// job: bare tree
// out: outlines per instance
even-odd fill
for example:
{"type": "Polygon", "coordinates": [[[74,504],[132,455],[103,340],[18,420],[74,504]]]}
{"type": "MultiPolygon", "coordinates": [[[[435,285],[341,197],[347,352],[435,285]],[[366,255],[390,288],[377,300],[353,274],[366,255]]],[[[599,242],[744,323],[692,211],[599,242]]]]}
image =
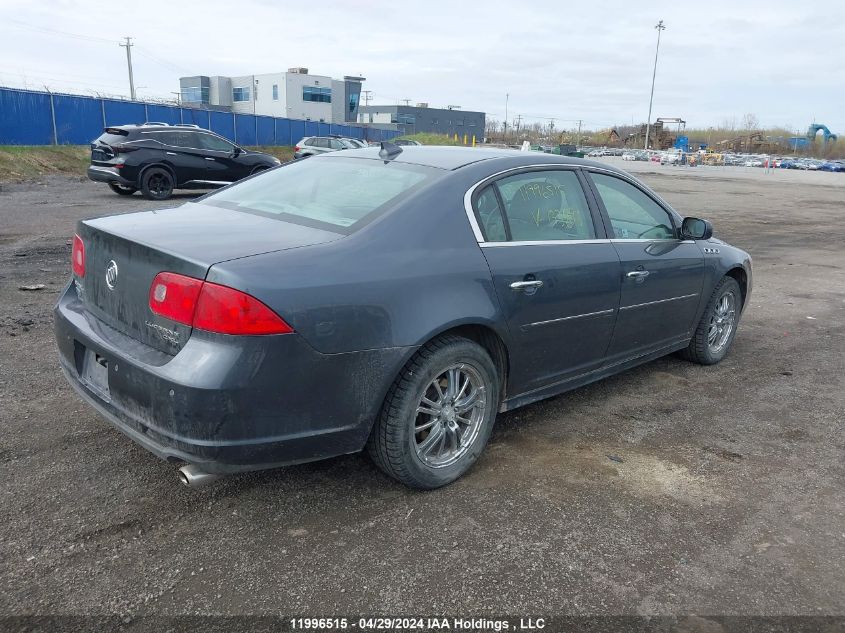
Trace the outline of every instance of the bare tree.
{"type": "Polygon", "coordinates": [[[742,118],[743,125],[743,129],[747,131],[751,131],[759,129],[759,125],[760,126],[758,117],[752,113],[745,113],[742,118]]]}

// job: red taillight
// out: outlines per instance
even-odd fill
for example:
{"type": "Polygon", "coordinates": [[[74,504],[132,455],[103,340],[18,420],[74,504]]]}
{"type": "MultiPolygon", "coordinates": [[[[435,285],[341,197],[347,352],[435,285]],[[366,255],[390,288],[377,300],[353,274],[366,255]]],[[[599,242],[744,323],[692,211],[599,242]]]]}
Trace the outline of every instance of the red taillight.
{"type": "Polygon", "coordinates": [[[296,152],[300,151],[300,147],[298,145],[294,147],[294,151],[296,152]]]}
{"type": "Polygon", "coordinates": [[[140,148],[128,145],[115,145],[111,146],[115,154],[128,153],[140,148]]]}
{"type": "Polygon", "coordinates": [[[85,276],[85,251],[84,244],[79,235],[74,235],[72,246],[72,268],[73,274],[81,278],[85,276]]]}
{"type": "Polygon", "coordinates": [[[293,329],[273,311],[259,300],[245,293],[228,287],[173,273],[164,272],[157,275],[150,288],[149,301],[150,309],[161,316],[198,329],[232,335],[259,335],[292,333],[293,329]]]}
{"type": "Polygon", "coordinates": [[[203,283],[201,280],[186,276],[167,272],[157,274],[151,285],[149,295],[149,306],[154,313],[182,324],[191,326],[196,305],[203,283]]]}

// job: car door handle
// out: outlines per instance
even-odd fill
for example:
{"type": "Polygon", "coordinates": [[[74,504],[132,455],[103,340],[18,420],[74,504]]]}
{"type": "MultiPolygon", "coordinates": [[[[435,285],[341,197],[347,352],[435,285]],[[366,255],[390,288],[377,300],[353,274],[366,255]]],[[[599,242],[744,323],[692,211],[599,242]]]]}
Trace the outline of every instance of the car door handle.
{"type": "Polygon", "coordinates": [[[174,152],[167,151],[166,154],[166,155],[170,155],[173,156],[178,155],[174,152]]]}
{"type": "Polygon", "coordinates": [[[650,271],[641,270],[629,271],[626,276],[629,278],[639,279],[643,279],[650,275],[650,271]]]}
{"type": "Polygon", "coordinates": [[[543,286],[543,281],[539,280],[532,280],[528,281],[518,281],[510,283],[510,287],[512,290],[519,291],[529,289],[535,289],[539,288],[543,286]]]}
{"type": "Polygon", "coordinates": [[[210,161],[214,161],[215,159],[211,157],[205,157],[205,160],[210,161]]]}

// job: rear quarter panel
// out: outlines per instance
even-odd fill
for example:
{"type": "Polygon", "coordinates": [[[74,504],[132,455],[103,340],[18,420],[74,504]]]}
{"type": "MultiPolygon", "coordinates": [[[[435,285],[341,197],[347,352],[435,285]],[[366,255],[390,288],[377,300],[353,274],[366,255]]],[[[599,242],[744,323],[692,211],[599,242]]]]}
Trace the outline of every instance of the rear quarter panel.
{"type": "Polygon", "coordinates": [[[335,242],[235,260],[212,266],[208,280],[242,289],[265,302],[276,311],[319,352],[329,354],[381,348],[418,346],[448,328],[467,323],[488,324],[506,340],[487,264],[475,240],[463,208],[463,196],[469,184],[458,172],[445,172],[441,178],[367,226],[335,242]]]}

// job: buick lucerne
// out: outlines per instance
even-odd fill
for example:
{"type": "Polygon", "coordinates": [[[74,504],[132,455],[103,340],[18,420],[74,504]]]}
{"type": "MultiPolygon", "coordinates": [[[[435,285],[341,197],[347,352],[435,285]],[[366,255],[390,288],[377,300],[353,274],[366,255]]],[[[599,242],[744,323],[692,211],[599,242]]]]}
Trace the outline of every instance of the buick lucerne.
{"type": "Polygon", "coordinates": [[[546,398],[673,352],[699,364],[716,364],[728,354],[753,286],[750,255],[713,237],[709,221],[679,215],[654,192],[623,171],[595,162],[540,153],[449,147],[400,147],[387,143],[379,147],[325,154],[272,169],[175,208],[81,221],[72,244],[72,279],[55,307],[55,328],[62,370],[79,395],[126,435],[162,459],[180,464],[183,482],[197,485],[226,473],[275,467],[367,450],[382,471],[413,488],[434,488],[450,483],[470,469],[486,445],[497,414],[546,398]]]}

